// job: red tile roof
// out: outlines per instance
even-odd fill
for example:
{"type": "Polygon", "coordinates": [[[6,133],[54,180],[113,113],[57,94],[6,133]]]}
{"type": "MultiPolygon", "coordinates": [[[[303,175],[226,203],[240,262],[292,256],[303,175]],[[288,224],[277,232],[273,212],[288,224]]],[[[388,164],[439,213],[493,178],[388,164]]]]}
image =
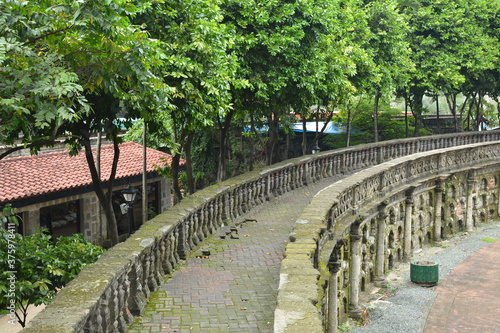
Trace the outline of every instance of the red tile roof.
{"type": "MultiPolygon", "coordinates": [[[[0,203],[6,203],[25,198],[91,185],[91,178],[89,168],[86,161],[84,152],[80,152],[77,156],[70,157],[67,151],[60,151],[31,156],[16,157],[0,160],[0,203]]],[[[120,144],[120,153],[116,179],[119,179],[142,174],[143,145],[132,142],[120,144]]],[[[107,180],[111,170],[113,155],[113,145],[104,145],[101,150],[101,174],[103,180],[107,180]]],[[[170,164],[172,156],[168,154],[147,147],[147,172],[155,171],[154,165],[164,165],[161,159],[165,158],[170,164]]]]}

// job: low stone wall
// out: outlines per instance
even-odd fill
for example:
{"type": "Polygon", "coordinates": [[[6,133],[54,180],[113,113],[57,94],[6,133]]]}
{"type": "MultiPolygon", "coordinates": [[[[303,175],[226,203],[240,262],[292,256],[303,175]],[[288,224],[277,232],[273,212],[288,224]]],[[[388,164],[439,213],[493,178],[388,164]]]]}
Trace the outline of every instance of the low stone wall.
{"type": "Polygon", "coordinates": [[[349,317],[360,318],[363,310],[359,303],[359,296],[370,282],[382,287],[386,284],[384,277],[397,261],[409,261],[414,251],[430,243],[438,242],[448,235],[462,231],[472,231],[473,226],[499,214],[500,142],[469,145],[419,153],[395,159],[366,169],[333,184],[316,195],[300,217],[291,236],[292,242],[287,245],[284,259],[281,266],[278,303],[275,313],[275,332],[337,332],[337,326],[349,317]]]}
{"type": "MultiPolygon", "coordinates": [[[[420,152],[472,143],[500,140],[500,132],[492,131],[396,140],[347,148],[289,160],[264,169],[244,174],[199,191],[185,199],[180,203],[146,223],[126,241],[110,249],[95,263],[85,268],[23,331],[28,333],[79,332],[124,332],[135,316],[141,314],[149,296],[161,282],[163,276],[172,272],[189,253],[203,242],[208,235],[250,209],[265,202],[271,198],[321,179],[344,173],[362,170],[388,160],[420,152]]],[[[309,240],[301,239],[292,245],[304,244],[296,251],[307,257],[311,249],[318,246],[318,236],[309,240]]],[[[319,236],[326,227],[318,211],[317,227],[319,236]]],[[[291,258],[284,260],[284,272],[292,269],[291,258]]],[[[318,271],[311,265],[310,270],[318,271]]],[[[314,318],[319,318],[316,312],[314,318]]],[[[314,222],[308,221],[309,226],[314,222]]]]}

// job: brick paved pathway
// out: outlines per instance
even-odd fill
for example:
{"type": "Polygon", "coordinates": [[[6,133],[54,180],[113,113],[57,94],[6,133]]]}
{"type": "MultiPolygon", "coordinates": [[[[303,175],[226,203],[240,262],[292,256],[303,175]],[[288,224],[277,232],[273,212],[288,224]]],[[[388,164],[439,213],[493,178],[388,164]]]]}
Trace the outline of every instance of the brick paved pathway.
{"type": "Polygon", "coordinates": [[[186,260],[186,264],[180,267],[170,278],[166,279],[157,292],[153,293],[143,315],[130,326],[128,333],[159,332],[272,332],[273,328],[280,264],[289,235],[302,210],[319,190],[331,184],[335,180],[329,179],[288,193],[275,199],[262,207],[258,207],[234,221],[237,224],[244,222],[238,228],[238,239],[221,239],[218,233],[207,239],[203,245],[186,260]],[[202,255],[202,250],[211,250],[208,257],[202,255]],[[255,221],[242,222],[246,219],[255,219],[255,221]]]}
{"type": "Polygon", "coordinates": [[[456,267],[436,288],[437,296],[427,318],[424,333],[495,333],[500,332],[500,240],[472,254],[463,262],[456,267]]]}

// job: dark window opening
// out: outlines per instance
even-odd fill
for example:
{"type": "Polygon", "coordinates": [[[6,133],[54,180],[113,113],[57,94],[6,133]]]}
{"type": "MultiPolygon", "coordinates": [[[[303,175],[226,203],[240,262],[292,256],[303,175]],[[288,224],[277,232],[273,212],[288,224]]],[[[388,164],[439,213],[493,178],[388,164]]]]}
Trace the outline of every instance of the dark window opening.
{"type": "Polygon", "coordinates": [[[52,235],[54,241],[61,236],[68,236],[80,232],[80,217],[79,200],[73,201],[46,207],[40,209],[40,227],[48,229],[50,235],[52,235]]]}

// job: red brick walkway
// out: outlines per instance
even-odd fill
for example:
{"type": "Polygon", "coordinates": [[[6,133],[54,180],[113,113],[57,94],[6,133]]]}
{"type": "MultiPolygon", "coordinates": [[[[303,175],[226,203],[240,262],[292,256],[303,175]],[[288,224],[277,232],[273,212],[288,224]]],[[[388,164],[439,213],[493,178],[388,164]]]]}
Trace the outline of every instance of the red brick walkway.
{"type": "Polygon", "coordinates": [[[497,241],[472,254],[463,262],[456,267],[436,288],[437,296],[430,310],[425,327],[424,333],[496,333],[500,332],[500,241],[497,241]]]}

